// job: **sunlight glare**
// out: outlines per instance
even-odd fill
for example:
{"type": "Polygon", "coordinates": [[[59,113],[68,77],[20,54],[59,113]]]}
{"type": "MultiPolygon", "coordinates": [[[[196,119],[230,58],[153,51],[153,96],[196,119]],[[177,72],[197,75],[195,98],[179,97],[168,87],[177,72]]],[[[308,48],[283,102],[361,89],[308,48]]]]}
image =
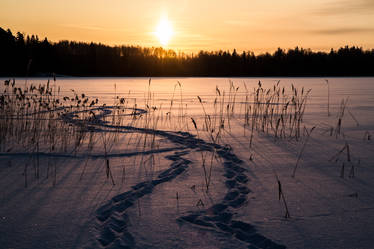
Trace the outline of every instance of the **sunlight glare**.
{"type": "Polygon", "coordinates": [[[166,18],[162,19],[161,19],[157,27],[155,34],[158,38],[160,42],[163,46],[166,46],[169,42],[170,39],[173,34],[173,32],[171,24],[166,18]]]}

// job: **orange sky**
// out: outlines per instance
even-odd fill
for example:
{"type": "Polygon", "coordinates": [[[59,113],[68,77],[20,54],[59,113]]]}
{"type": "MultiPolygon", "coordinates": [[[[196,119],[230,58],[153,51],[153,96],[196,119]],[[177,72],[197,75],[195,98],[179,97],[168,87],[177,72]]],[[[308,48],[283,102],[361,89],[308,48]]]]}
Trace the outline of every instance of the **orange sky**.
{"type": "Polygon", "coordinates": [[[40,38],[48,37],[51,41],[68,40],[95,42],[99,42],[111,45],[121,45],[162,46],[154,33],[161,18],[166,16],[171,23],[174,33],[167,47],[175,50],[189,53],[201,50],[248,50],[253,51],[257,54],[265,51],[272,52],[278,47],[285,48],[292,48],[296,46],[318,50],[327,50],[347,45],[363,46],[365,49],[374,48],[374,0],[316,0],[312,1],[298,0],[203,0],[165,0],[161,1],[139,0],[31,0],[0,0],[0,27],[23,32],[27,34],[37,34],[40,38]]]}

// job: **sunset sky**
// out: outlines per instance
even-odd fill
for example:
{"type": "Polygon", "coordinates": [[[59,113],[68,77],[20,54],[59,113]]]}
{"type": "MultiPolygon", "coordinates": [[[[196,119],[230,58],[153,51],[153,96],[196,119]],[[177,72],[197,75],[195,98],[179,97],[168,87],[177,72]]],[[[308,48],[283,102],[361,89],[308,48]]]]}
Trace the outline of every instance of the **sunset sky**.
{"type": "Polygon", "coordinates": [[[51,41],[70,40],[92,42],[99,42],[111,45],[163,46],[155,33],[161,20],[167,20],[172,30],[169,42],[164,47],[189,53],[201,50],[224,50],[253,51],[257,54],[268,51],[272,52],[277,48],[291,48],[298,46],[315,50],[327,50],[347,45],[361,46],[366,49],[374,48],[374,0],[316,0],[312,1],[300,0],[235,0],[231,1],[223,0],[165,0],[161,1],[139,0],[63,0],[0,0],[0,28],[9,28],[14,32],[19,31],[29,34],[36,34],[41,38],[48,37],[51,41]]]}

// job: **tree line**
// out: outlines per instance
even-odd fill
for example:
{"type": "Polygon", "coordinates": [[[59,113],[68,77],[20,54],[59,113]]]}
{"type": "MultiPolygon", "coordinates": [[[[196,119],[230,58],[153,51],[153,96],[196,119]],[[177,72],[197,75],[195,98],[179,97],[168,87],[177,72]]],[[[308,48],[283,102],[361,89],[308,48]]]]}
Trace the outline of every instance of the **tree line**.
{"type": "Polygon", "coordinates": [[[359,47],[351,47],[347,46],[328,52],[316,52],[298,47],[286,50],[279,48],[273,53],[267,53],[256,55],[252,52],[246,51],[239,53],[235,50],[231,51],[216,51],[212,52],[202,51],[194,55],[188,55],[156,47],[148,48],[136,46],[109,46],[98,43],[90,43],[70,41],[51,42],[46,38],[41,40],[35,35],[25,35],[19,32],[14,34],[9,30],[0,29],[0,76],[10,77],[15,76],[45,76],[53,74],[75,76],[144,76],[148,77],[167,76],[198,76],[223,77],[228,76],[232,77],[239,76],[374,76],[374,50],[364,50],[359,47]]]}

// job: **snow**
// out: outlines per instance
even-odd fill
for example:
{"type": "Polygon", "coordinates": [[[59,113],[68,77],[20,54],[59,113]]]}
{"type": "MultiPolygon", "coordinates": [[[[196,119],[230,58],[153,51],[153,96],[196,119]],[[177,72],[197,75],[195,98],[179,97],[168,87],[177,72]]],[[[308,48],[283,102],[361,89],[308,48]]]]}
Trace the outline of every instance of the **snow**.
{"type": "MultiPolygon", "coordinates": [[[[76,93],[99,99],[99,105],[91,109],[96,118],[84,120],[85,124],[94,127],[91,144],[88,132],[77,149],[73,149],[74,141],[68,141],[70,147],[66,150],[49,151],[47,144],[41,144],[38,152],[21,146],[17,141],[7,141],[7,147],[12,149],[0,152],[0,248],[285,248],[371,248],[374,241],[374,191],[373,144],[374,124],[374,78],[327,78],[330,89],[330,116],[327,115],[327,84],[324,78],[281,78],[279,84],[289,92],[292,87],[310,89],[302,125],[301,138],[275,138],[272,133],[256,131],[250,148],[250,126],[244,127],[246,86],[251,94],[260,80],[264,89],[271,89],[280,80],[273,78],[153,78],[150,82],[145,78],[59,78],[50,85],[60,90],[58,95],[72,97],[76,93]],[[217,109],[213,109],[217,86],[221,93],[225,92],[225,103],[233,99],[234,89],[239,88],[235,97],[235,106],[229,124],[227,118],[219,140],[215,141],[203,129],[204,118],[217,116],[217,109]],[[127,101],[118,125],[111,124],[116,96],[124,97],[127,101]],[[341,101],[348,98],[340,134],[335,133],[341,101]],[[278,177],[290,216],[286,219],[284,201],[279,199],[278,177]],[[40,177],[36,177],[36,157],[39,161],[40,177]],[[139,110],[135,117],[131,115],[135,104],[139,110]],[[104,150],[104,143],[114,145],[104,150]],[[192,119],[197,123],[198,133],[194,127],[192,119]],[[300,157],[294,177],[291,176],[300,157]],[[110,175],[107,170],[107,159],[110,164],[110,175]],[[230,90],[230,80],[236,86],[230,90]],[[315,126],[307,142],[308,133],[315,126]],[[140,110],[150,110],[146,114],[140,110]]],[[[79,127],[80,121],[89,111],[72,111],[67,109],[68,113],[56,120],[72,127],[79,127]]],[[[34,79],[16,79],[17,86],[46,84],[47,78],[34,79]]]]}

